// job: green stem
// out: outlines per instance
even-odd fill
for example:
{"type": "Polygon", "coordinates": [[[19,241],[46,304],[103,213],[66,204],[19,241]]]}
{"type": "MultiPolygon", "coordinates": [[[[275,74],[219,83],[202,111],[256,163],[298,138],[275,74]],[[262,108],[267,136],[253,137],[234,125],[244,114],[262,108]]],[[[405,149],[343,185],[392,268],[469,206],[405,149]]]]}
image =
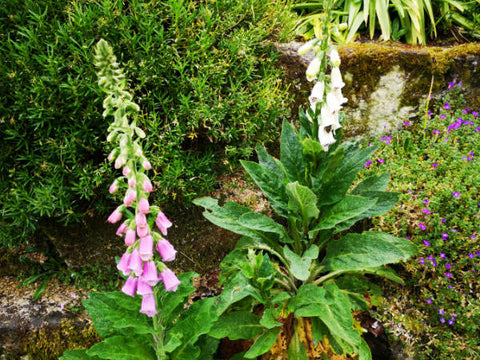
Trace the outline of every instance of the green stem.
{"type": "Polygon", "coordinates": [[[297,254],[300,255],[301,255],[301,241],[300,234],[298,231],[295,221],[295,219],[291,217],[289,217],[288,220],[288,224],[291,231],[291,234],[294,239],[295,243],[295,249],[297,254]]]}
{"type": "Polygon", "coordinates": [[[339,270],[331,272],[330,273],[320,278],[313,282],[314,285],[319,285],[328,280],[331,278],[333,278],[344,272],[344,270],[339,270]]]}

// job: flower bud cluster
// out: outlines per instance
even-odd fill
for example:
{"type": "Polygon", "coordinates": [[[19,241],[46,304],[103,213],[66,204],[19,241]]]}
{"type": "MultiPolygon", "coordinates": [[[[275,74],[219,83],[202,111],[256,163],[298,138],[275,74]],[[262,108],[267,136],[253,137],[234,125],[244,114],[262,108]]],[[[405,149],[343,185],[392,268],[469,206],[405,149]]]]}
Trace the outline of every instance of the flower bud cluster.
{"type": "MultiPolygon", "coordinates": [[[[300,47],[298,51],[300,55],[304,54],[311,50],[315,51],[315,55],[306,72],[307,81],[315,81],[309,100],[311,110],[318,126],[318,139],[324,150],[328,152],[328,147],[336,141],[334,137],[335,131],[341,127],[339,120],[339,113],[343,105],[347,100],[342,94],[341,90],[345,84],[342,79],[340,69],[341,59],[335,47],[327,44],[319,39],[316,38],[309,41],[300,47]],[[325,74],[328,64],[330,68],[330,76],[325,74]]],[[[307,114],[307,116],[312,122],[312,117],[307,114]]]]}
{"type": "Polygon", "coordinates": [[[122,169],[122,176],[118,177],[110,186],[109,192],[113,194],[121,188],[126,189],[124,195],[123,202],[109,217],[107,221],[111,223],[117,223],[124,219],[117,230],[116,234],[123,237],[127,248],[116,268],[128,277],[122,289],[124,293],[132,297],[136,294],[142,296],[141,312],[152,318],[157,312],[153,288],[162,280],[166,291],[176,291],[180,282],[173,272],[164,264],[175,259],[176,251],[169,241],[163,237],[167,235],[167,230],[172,224],[158,206],[151,206],[148,200],[149,195],[153,190],[152,183],[146,173],[152,166],[143,153],[139,139],[146,137],[144,131],[136,126],[135,119],[129,124],[128,117],[135,116],[139,109],[138,105],[132,101],[132,96],[125,88],[126,84],[124,76],[116,61],[111,48],[104,40],[100,40],[96,48],[96,66],[98,67],[99,85],[108,94],[104,102],[104,116],[113,115],[114,121],[109,128],[108,141],[117,145],[108,156],[108,160],[114,163],[115,169],[122,169]]]}

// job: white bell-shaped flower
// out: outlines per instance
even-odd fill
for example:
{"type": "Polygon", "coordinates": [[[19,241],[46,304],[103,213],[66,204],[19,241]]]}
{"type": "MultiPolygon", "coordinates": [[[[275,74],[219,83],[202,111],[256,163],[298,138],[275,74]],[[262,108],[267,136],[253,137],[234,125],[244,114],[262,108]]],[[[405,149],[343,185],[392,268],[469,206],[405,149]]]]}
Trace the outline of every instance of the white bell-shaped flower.
{"type": "Polygon", "coordinates": [[[339,67],[341,63],[341,60],[338,51],[334,48],[332,48],[329,53],[330,60],[332,64],[333,67],[339,67]]]}
{"type": "Polygon", "coordinates": [[[331,92],[335,98],[338,103],[342,104],[342,105],[348,101],[348,99],[344,97],[340,88],[333,88],[331,91],[331,92]]]}
{"type": "Polygon", "coordinates": [[[308,81],[310,82],[316,79],[317,75],[319,74],[321,63],[321,58],[316,56],[315,56],[311,63],[309,65],[306,72],[306,76],[308,81]]]}
{"type": "Polygon", "coordinates": [[[334,88],[338,88],[340,89],[344,87],[345,85],[345,83],[343,82],[341,73],[339,68],[337,67],[333,67],[331,71],[331,87],[334,88]]]}
{"type": "Polygon", "coordinates": [[[324,81],[317,81],[314,86],[312,90],[310,97],[309,95],[309,99],[310,105],[314,108],[312,108],[314,111],[316,103],[323,100],[323,98],[325,90],[325,86],[324,81]]]}
{"type": "Polygon", "coordinates": [[[297,51],[298,54],[300,55],[304,55],[308,53],[319,40],[320,39],[315,38],[308,41],[301,46],[300,47],[297,51]]]}
{"type": "Polygon", "coordinates": [[[327,132],[327,127],[323,126],[319,126],[318,133],[318,138],[320,143],[325,151],[328,151],[328,147],[332,144],[336,142],[335,137],[334,139],[333,132],[329,129],[327,132]]]}
{"type": "Polygon", "coordinates": [[[330,110],[334,112],[337,111],[341,110],[342,106],[342,104],[332,91],[328,93],[326,98],[326,102],[330,110]]]}
{"type": "Polygon", "coordinates": [[[339,121],[339,115],[338,111],[332,111],[332,110],[327,103],[322,106],[321,113],[321,125],[325,127],[331,126],[329,127],[331,127],[335,130],[341,127],[339,121]]]}

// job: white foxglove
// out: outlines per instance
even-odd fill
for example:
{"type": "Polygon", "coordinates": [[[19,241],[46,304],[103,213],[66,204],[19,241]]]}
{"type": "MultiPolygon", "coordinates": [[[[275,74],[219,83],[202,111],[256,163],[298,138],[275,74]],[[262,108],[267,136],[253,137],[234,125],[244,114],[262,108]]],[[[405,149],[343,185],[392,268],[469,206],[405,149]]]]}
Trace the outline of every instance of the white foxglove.
{"type": "Polygon", "coordinates": [[[331,71],[331,87],[334,88],[343,88],[345,85],[345,83],[343,82],[341,73],[339,68],[337,67],[333,67],[331,71]]]}
{"type": "Polygon", "coordinates": [[[317,78],[318,73],[319,74],[321,63],[321,58],[316,56],[309,65],[306,72],[306,76],[308,81],[310,82],[317,78]]]}
{"type": "Polygon", "coordinates": [[[328,147],[336,141],[333,135],[333,131],[326,131],[326,127],[322,126],[320,126],[318,130],[318,138],[320,143],[325,151],[328,151],[328,147]]]}

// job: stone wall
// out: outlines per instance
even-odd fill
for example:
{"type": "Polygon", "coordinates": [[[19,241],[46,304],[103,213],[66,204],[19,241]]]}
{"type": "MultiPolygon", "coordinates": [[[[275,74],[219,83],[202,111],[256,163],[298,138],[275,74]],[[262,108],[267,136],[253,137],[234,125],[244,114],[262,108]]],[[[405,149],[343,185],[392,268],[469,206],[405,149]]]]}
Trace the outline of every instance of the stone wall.
{"type": "MultiPolygon", "coordinates": [[[[398,127],[406,120],[415,121],[420,106],[424,105],[431,89],[433,97],[438,97],[448,89],[448,82],[462,81],[469,106],[473,108],[480,108],[480,43],[471,43],[448,48],[434,47],[416,47],[398,44],[356,43],[337,47],[342,60],[341,69],[346,85],[342,92],[349,101],[345,107],[346,121],[344,128],[346,136],[353,137],[365,134],[378,134],[398,127]]],[[[313,57],[313,51],[304,56],[299,56],[296,51],[302,43],[279,44],[280,62],[284,67],[294,92],[295,102],[292,109],[296,112],[299,106],[305,108],[308,95],[312,86],[305,79],[306,67],[313,57]]]]}

